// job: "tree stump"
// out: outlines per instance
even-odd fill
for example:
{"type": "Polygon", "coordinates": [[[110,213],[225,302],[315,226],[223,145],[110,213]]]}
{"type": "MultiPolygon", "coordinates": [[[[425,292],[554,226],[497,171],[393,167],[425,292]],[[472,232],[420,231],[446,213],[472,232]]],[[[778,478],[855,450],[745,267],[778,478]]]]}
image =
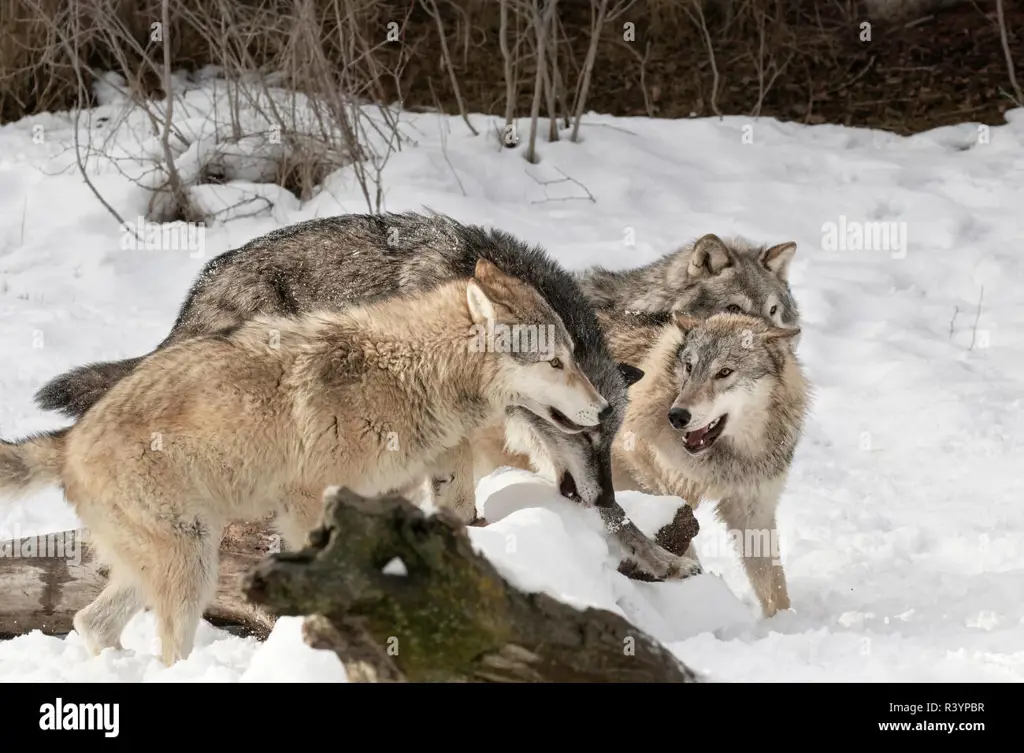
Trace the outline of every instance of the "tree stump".
{"type": "Polygon", "coordinates": [[[277,615],[308,616],[304,630],[308,644],[337,652],[352,681],[407,682],[699,682],[700,678],[657,642],[616,615],[600,609],[577,610],[544,594],[524,594],[506,582],[489,561],[474,552],[464,526],[446,511],[430,516],[401,496],[367,499],[343,488],[325,494],[324,524],[311,533],[307,549],[272,555],[258,566],[245,581],[246,597],[277,615]]]}
{"type": "MultiPolygon", "coordinates": [[[[71,530],[0,542],[0,637],[7,638],[37,630],[50,635],[66,634],[73,629],[73,616],[94,599],[106,584],[106,571],[98,562],[86,530],[71,530]]],[[[203,616],[216,625],[241,627],[245,633],[264,640],[274,626],[274,618],[245,600],[241,593],[242,577],[272,550],[278,540],[266,523],[235,523],[226,528],[220,548],[220,567],[216,600],[203,616]]]]}

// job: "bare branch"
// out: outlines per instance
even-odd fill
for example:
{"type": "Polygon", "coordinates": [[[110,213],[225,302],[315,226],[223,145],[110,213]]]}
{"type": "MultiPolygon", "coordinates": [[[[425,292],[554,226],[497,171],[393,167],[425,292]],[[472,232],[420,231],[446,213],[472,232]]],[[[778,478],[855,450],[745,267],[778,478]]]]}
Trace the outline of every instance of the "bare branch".
{"type": "Polygon", "coordinates": [[[434,19],[436,23],[442,52],[442,57],[449,75],[451,84],[462,118],[474,136],[479,134],[469,120],[468,115],[451,59],[449,52],[444,24],[435,0],[419,0],[424,8],[434,19]]]}

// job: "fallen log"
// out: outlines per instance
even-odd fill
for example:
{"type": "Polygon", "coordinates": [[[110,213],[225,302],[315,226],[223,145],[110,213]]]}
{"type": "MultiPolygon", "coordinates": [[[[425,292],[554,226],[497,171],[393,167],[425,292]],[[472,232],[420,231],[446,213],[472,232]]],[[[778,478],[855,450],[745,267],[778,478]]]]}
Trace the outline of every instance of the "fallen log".
{"type": "MultiPolygon", "coordinates": [[[[106,573],[97,560],[86,530],[72,530],[0,542],[0,637],[7,638],[37,630],[49,635],[61,635],[73,630],[72,621],[75,613],[87,605],[99,594],[106,582],[106,573]]],[[[235,523],[225,530],[220,549],[220,569],[216,599],[204,616],[216,625],[242,627],[242,633],[264,639],[272,629],[274,618],[245,600],[241,592],[241,578],[276,547],[277,538],[267,524],[235,523]]]]}
{"type": "Polygon", "coordinates": [[[399,495],[368,500],[344,488],[327,493],[323,526],[312,532],[306,550],[269,555],[245,580],[245,595],[276,615],[309,616],[303,629],[308,644],[336,651],[353,681],[390,682],[694,682],[700,679],[657,642],[615,614],[597,609],[578,610],[546,595],[522,593],[503,579],[491,563],[473,550],[464,525],[445,511],[430,516],[399,495]]]}
{"type": "MultiPolygon", "coordinates": [[[[50,635],[62,635],[71,631],[74,614],[93,600],[106,584],[106,571],[98,564],[86,530],[71,530],[0,542],[0,640],[37,630],[50,635]]],[[[225,530],[220,550],[220,570],[216,600],[203,616],[215,625],[236,629],[242,634],[264,639],[272,628],[275,618],[246,601],[240,590],[241,578],[274,549],[277,539],[268,522],[258,523],[234,523],[225,530]]],[[[690,508],[684,505],[671,523],[657,533],[657,542],[674,554],[682,554],[697,531],[690,508]]],[[[643,574],[626,568],[624,573],[639,580],[650,580],[643,574]]]]}

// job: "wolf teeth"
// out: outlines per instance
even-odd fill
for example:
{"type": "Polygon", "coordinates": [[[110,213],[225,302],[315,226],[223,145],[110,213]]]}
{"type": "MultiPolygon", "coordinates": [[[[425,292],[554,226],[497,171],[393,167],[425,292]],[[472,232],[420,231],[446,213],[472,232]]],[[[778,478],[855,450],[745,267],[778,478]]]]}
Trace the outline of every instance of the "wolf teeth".
{"type": "Polygon", "coordinates": [[[717,425],[720,420],[720,416],[719,418],[717,418],[707,426],[708,430],[712,429],[717,425]]]}

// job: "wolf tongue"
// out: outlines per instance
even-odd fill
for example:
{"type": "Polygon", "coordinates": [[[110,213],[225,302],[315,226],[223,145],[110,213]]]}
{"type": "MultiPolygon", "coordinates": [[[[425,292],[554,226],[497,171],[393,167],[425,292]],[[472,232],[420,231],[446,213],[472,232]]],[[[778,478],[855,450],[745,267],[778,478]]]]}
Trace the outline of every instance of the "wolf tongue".
{"type": "Polygon", "coordinates": [[[703,428],[687,433],[685,437],[686,443],[690,445],[697,445],[702,441],[708,430],[707,427],[703,427],[703,428]]]}

